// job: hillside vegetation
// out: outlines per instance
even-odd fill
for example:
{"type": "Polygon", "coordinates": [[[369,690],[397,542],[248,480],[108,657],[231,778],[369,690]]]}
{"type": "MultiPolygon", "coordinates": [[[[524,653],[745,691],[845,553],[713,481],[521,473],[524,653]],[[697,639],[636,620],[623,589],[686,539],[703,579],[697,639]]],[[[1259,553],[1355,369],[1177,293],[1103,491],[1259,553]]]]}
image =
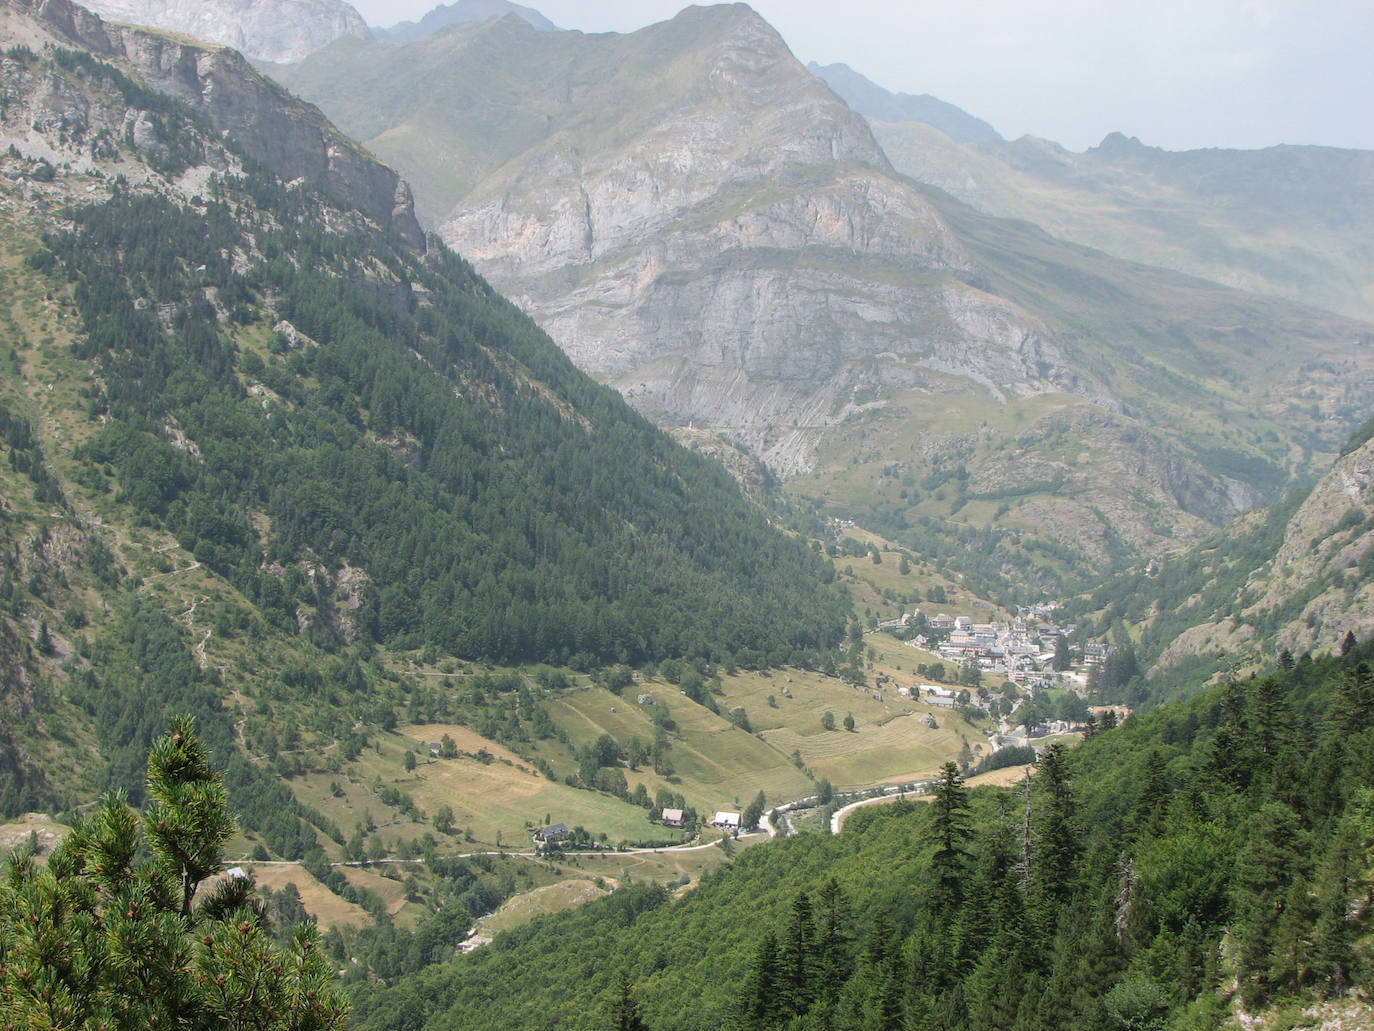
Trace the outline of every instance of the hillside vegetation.
{"type": "MultiPolygon", "coordinates": [[[[1110,190],[1171,200],[1164,241],[1183,235],[1173,226],[1220,208],[1219,244],[1287,254],[1287,237],[1348,253],[1346,294],[1357,290],[1366,161],[1358,154],[1164,155],[1126,144],[1082,159],[1035,193],[1016,193],[1032,173],[1004,176],[1022,207],[1000,206],[948,177],[893,164],[861,118],[796,61],[767,22],[740,5],[688,9],[672,19],[626,35],[537,32],[515,19],[452,28],[400,46],[347,42],[271,70],[412,177],[422,213],[494,283],[523,304],[582,368],[620,389],[641,412],[722,454],[732,445],[767,465],[798,505],[856,521],[910,548],[946,550],[1004,604],[1021,584],[1056,593],[1200,542],[1232,519],[1319,475],[1374,402],[1370,325],[1323,311],[1325,277],[1307,267],[1287,292],[1171,259],[1061,232],[1053,201],[1062,194],[1092,211],[1098,165],[1123,168],[1110,190]],[[1242,182],[1230,192],[1221,182],[1231,168],[1242,182]]],[[[958,155],[1004,168],[1030,144],[951,144],[958,155]],[[1003,163],[978,148],[1005,148],[1003,163]]],[[[1119,230],[1126,236],[1154,210],[1147,205],[1119,230]]]]}
{"type": "Polygon", "coordinates": [[[1116,698],[1134,705],[1193,692],[1198,681],[1220,670],[1291,662],[1305,653],[1345,648],[1371,635],[1369,592],[1374,588],[1374,524],[1371,520],[1371,491],[1374,486],[1374,450],[1369,442],[1372,423],[1367,423],[1347,443],[1331,469],[1319,482],[1235,523],[1201,545],[1151,566],[1112,576],[1067,604],[1066,611],[1086,638],[1104,638],[1130,650],[1133,660],[1147,676],[1111,686],[1116,698]]]}
{"type": "Polygon", "coordinates": [[[649,1028],[771,1027],[898,1028],[1214,1028],[1275,1000],[1341,999],[1352,987],[1369,985],[1371,954],[1369,899],[1374,868],[1374,756],[1370,751],[1371,673],[1363,652],[1223,686],[1191,701],[1134,718],[1069,753],[1053,747],[1039,761],[1029,789],[965,791],[951,765],[929,805],[898,804],[857,811],[837,838],[813,833],[746,852],[684,899],[672,900],[656,885],[627,888],[575,912],[537,920],[476,953],[355,992],[355,1019],[360,1027],[603,1028],[631,1006],[649,1028]]]}

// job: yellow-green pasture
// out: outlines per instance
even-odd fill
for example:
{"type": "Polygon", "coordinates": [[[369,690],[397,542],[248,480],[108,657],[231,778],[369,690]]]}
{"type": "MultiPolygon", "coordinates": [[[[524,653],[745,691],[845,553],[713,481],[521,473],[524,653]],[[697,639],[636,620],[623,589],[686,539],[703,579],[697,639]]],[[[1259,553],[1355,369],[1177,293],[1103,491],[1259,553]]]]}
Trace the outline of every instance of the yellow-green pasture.
{"type": "Polygon", "coordinates": [[[542,777],[528,762],[460,725],[429,725],[400,728],[399,732],[381,735],[340,773],[312,773],[292,781],[297,797],[330,817],[348,837],[360,823],[382,839],[389,854],[401,843],[418,841],[427,832],[436,834],[441,852],[474,849],[478,846],[528,849],[533,831],[547,822],[583,827],[595,837],[604,833],[611,842],[680,837],[680,833],[650,823],[645,809],[600,793],[577,789],[542,777]],[[409,795],[424,818],[415,820],[384,802],[381,795],[389,789],[409,795]],[[462,755],[452,759],[431,759],[428,744],[449,735],[462,755]],[[445,805],[453,812],[454,830],[449,834],[435,832],[433,819],[445,805]],[[416,753],[416,767],[407,773],[403,765],[406,751],[416,753]]]}
{"type": "Polygon", "coordinates": [[[365,926],[372,922],[369,914],[359,906],[338,896],[297,863],[257,863],[245,862],[240,865],[252,874],[258,886],[279,891],[289,884],[295,886],[306,911],[315,918],[322,931],[338,926],[365,926]]]}
{"type": "MultiPolygon", "coordinates": [[[[666,734],[670,745],[668,756],[674,771],[670,777],[658,776],[647,761],[636,771],[625,770],[631,789],[643,782],[652,797],[660,788],[679,793],[707,819],[715,810],[746,804],[762,789],[768,799],[779,800],[807,794],[811,781],[787,757],[763,741],[682,695],[678,687],[660,679],[629,686],[620,697],[598,687],[571,692],[546,705],[554,721],[564,728],[575,748],[590,743],[606,732],[623,746],[637,736],[647,749],[654,737],[653,709],[664,706],[675,728],[666,734]],[[639,705],[636,698],[644,693],[653,696],[653,705],[639,705]]],[[[727,699],[717,699],[725,713],[729,708],[727,699]]]]}
{"type": "Polygon", "coordinates": [[[495,912],[479,921],[480,935],[485,938],[522,925],[535,917],[577,907],[606,896],[609,892],[608,888],[599,886],[591,879],[575,877],[528,891],[510,898],[495,912]]]}

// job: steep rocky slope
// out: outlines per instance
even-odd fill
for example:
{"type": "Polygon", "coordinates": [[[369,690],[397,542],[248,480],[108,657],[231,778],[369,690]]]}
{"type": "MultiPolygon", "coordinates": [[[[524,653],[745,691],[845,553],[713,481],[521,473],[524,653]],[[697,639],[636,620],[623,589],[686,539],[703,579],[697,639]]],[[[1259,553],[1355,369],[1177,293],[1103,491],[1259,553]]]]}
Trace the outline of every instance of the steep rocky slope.
{"type": "Polygon", "coordinates": [[[691,8],[672,20],[625,36],[535,32],[514,19],[451,29],[400,48],[347,41],[275,73],[407,174],[416,187],[420,214],[538,320],[573,358],[663,424],[714,433],[747,448],[816,499],[867,518],[881,511],[886,532],[928,534],[950,521],[1048,540],[1096,565],[1182,545],[1327,463],[1374,394],[1368,328],[1122,262],[980,212],[897,176],[863,120],[796,62],[776,33],[747,7],[691,8]],[[948,488],[919,488],[959,474],[948,488]]]}
{"type": "Polygon", "coordinates": [[[1331,650],[1350,632],[1359,641],[1374,635],[1374,442],[1367,440],[1335,463],[1288,520],[1278,552],[1251,572],[1239,597],[1234,616],[1205,622],[1183,632],[1161,656],[1159,665],[1168,666],[1200,654],[1242,656],[1256,652],[1268,655],[1285,648],[1294,655],[1313,650],[1331,650]]]}
{"type": "MultiPolygon", "coordinates": [[[[6,285],[0,324],[0,812],[84,804],[106,785],[141,791],[142,753],[170,709],[194,713],[230,778],[246,827],[274,852],[299,856],[318,844],[310,825],[343,842],[329,821],[306,815],[272,764],[283,746],[312,767],[341,742],[447,714],[406,708],[411,689],[449,694],[396,670],[479,658],[513,665],[531,658],[585,668],[693,655],[721,663],[812,662],[842,639],[847,608],[824,556],[775,528],[715,463],[677,447],[610,390],[580,373],[541,331],[444,247],[412,248],[387,223],[347,204],[326,166],[305,180],[291,151],[256,147],[254,131],[275,119],[360,156],[310,107],[289,101],[235,55],[104,22],[60,0],[0,3],[0,273],[6,285]],[[202,100],[178,101],[197,69],[210,69],[202,100]]],[[[622,799],[613,803],[643,824],[645,813],[622,799]]]]}
{"type": "Polygon", "coordinates": [[[272,61],[295,61],[341,37],[369,38],[370,33],[360,14],[344,0],[88,0],[86,7],[109,20],[167,28],[193,37],[230,46],[251,58],[272,61]]]}
{"type": "Polygon", "coordinates": [[[871,365],[876,353],[895,379],[909,385],[969,361],[974,373],[1013,392],[1045,390],[1063,368],[1036,320],[978,287],[979,273],[928,201],[896,182],[864,123],[796,62],[773,30],[747,7],[691,8],[674,20],[626,37],[536,33],[510,19],[444,35],[423,48],[335,50],[279,74],[289,85],[322,100],[351,76],[356,105],[341,95],[335,117],[421,183],[422,209],[439,223],[442,235],[527,308],[582,367],[619,386],[643,410],[668,423],[704,422],[755,448],[777,470],[787,474],[812,466],[819,436],[854,410],[854,394],[884,378],[871,365]],[[470,143],[499,119],[506,127],[494,148],[476,152],[470,143]],[[422,138],[411,127],[448,118],[448,132],[422,138]],[[431,83],[423,100],[397,79],[431,83]],[[772,440],[772,426],[798,427],[772,440]],[[451,158],[461,170],[432,171],[451,158]],[[495,83],[485,74],[500,63],[495,83]]]}
{"type": "MultiPolygon", "coordinates": [[[[78,46],[104,58],[122,59],[156,91],[188,105],[255,159],[286,180],[304,180],[362,211],[414,248],[424,248],[424,238],[414,214],[409,188],[399,176],[331,126],[319,110],[294,98],[256,71],[236,52],[126,26],[110,24],[68,0],[8,0],[0,9],[0,28],[27,45],[78,46]]],[[[80,94],[55,83],[42,102],[44,118],[69,125],[68,139],[77,140],[97,129],[89,123],[93,106],[80,94]]],[[[187,143],[145,112],[135,111],[128,126],[101,128],[126,135],[141,152],[162,155],[187,143]]],[[[51,126],[35,122],[18,131],[10,124],[6,141],[25,153],[90,167],[92,158],[78,146],[70,155],[52,147],[51,126]]]]}

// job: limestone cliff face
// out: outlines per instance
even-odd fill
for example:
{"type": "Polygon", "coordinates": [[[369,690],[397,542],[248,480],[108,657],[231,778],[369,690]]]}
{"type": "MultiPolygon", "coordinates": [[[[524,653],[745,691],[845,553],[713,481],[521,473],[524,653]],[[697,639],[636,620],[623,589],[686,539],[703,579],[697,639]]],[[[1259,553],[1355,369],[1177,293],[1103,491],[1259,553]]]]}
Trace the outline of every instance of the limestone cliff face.
{"type": "Polygon", "coordinates": [[[934,373],[966,375],[1001,392],[1048,390],[1065,371],[1060,354],[1036,319],[983,289],[982,273],[932,205],[896,178],[864,122],[796,61],[773,29],[746,7],[685,10],[677,19],[621,39],[613,73],[581,96],[569,89],[544,138],[488,175],[441,226],[441,236],[530,312],[580,366],[620,387],[637,406],[663,422],[702,424],[747,444],[784,476],[811,468],[827,429],[854,413],[848,398],[879,381],[888,387],[920,384],[934,373]]]}
{"type": "Polygon", "coordinates": [[[343,36],[366,39],[371,35],[363,19],[354,8],[340,0],[87,0],[85,6],[106,19],[173,30],[197,38],[227,45],[254,59],[280,62],[297,60],[343,36]]]}
{"type": "Polygon", "coordinates": [[[110,27],[119,48],[152,87],[183,101],[210,118],[216,128],[233,136],[251,156],[267,165],[285,180],[304,179],[347,201],[380,224],[393,229],[412,247],[423,247],[423,234],[415,218],[409,187],[399,175],[333,128],[315,107],[301,102],[255,71],[237,51],[205,48],[134,29],[110,27]]]}
{"type": "Polygon", "coordinates": [[[1315,647],[1331,647],[1350,630],[1361,641],[1374,633],[1374,581],[1368,560],[1374,547],[1374,455],[1374,443],[1368,443],[1340,459],[1314,490],[1291,521],[1282,546],[1264,583],[1264,591],[1252,611],[1274,610],[1316,584],[1325,587],[1307,602],[1299,618],[1281,629],[1276,642],[1296,654],[1315,647]]]}
{"type": "MultiPolygon", "coordinates": [[[[319,110],[295,98],[259,73],[236,51],[193,43],[141,29],[108,23],[67,0],[5,0],[4,6],[19,14],[36,15],[38,24],[58,42],[76,43],[102,55],[125,58],[151,88],[184,102],[208,119],[217,130],[234,138],[250,156],[266,165],[287,182],[301,178],[340,198],[401,237],[411,248],[423,248],[425,239],[414,214],[409,186],[392,170],[333,128],[319,110]]],[[[136,143],[146,124],[133,111],[128,128],[136,143]]]]}

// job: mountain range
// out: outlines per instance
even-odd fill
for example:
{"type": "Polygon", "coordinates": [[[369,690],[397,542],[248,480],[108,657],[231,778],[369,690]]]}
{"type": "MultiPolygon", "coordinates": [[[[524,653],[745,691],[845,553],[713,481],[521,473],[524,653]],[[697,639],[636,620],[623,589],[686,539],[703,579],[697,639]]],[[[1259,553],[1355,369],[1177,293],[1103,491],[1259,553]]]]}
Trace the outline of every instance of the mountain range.
{"type": "Polygon", "coordinates": [[[409,42],[431,34],[452,25],[484,21],[490,18],[515,15],[539,31],[556,31],[557,27],[536,10],[505,0],[456,0],[456,2],[435,7],[417,22],[404,21],[386,28],[377,27],[372,30],[374,37],[387,42],[409,42]]]}
{"type": "MultiPolygon", "coordinates": [[[[302,180],[363,214],[415,255],[426,250],[420,222],[437,223],[461,250],[537,315],[572,357],[694,445],[729,460],[732,445],[762,457],[796,497],[827,513],[859,518],[896,541],[950,558],[983,590],[1000,591],[1013,578],[1047,587],[1176,552],[1324,469],[1370,401],[1369,326],[1150,266],[1118,261],[898,174],[862,117],[798,64],[771,28],[745,6],[697,9],[628,37],[534,30],[526,18],[491,17],[469,4],[436,10],[428,32],[407,45],[341,38],[302,63],[272,69],[306,94],[321,93],[379,151],[430,119],[419,174],[420,215],[414,213],[407,184],[307,106],[259,77],[235,52],[108,25],[64,5],[45,16],[71,41],[122,61],[285,179],[302,180]]],[[[1255,224],[1276,225],[1305,211],[1313,225],[1339,225],[1320,202],[1284,185],[1303,178],[1332,184],[1321,196],[1358,224],[1362,155],[1352,152],[1170,155],[1114,136],[1082,159],[1187,196],[1250,199],[1255,224]]],[[[1075,171],[1035,141],[959,143],[944,143],[1081,191],[1104,174],[1075,171]]],[[[13,140],[29,158],[94,172],[93,153],[55,144],[39,118],[13,140]]],[[[186,163],[166,123],[141,115],[128,137],[151,166],[186,163]]],[[[825,69],[866,111],[913,112],[847,69],[825,69]]],[[[1350,604],[1326,619],[1306,615],[1312,627],[1352,622],[1350,604]]],[[[49,121],[85,118],[58,103],[49,121]]],[[[757,478],[756,467],[730,459],[736,473],[757,478]]],[[[145,11],[173,22],[185,11],[145,11]]]]}
{"type": "MultiPolygon", "coordinates": [[[[330,933],[297,936],[321,985],[340,977],[359,1027],[1047,1028],[1270,1026],[1280,1021],[1367,1023],[1374,770],[1370,582],[1374,563],[1374,451],[1368,327],[1357,320],[1111,256],[899,173],[861,115],[793,60],[775,32],[747,8],[699,9],[629,37],[536,31],[519,17],[449,25],[404,45],[340,37],[295,68],[378,91],[376,147],[424,77],[490,145],[417,181],[418,215],[406,180],[235,51],[170,31],[109,23],[68,0],[0,0],[0,330],[0,820],[0,841],[19,850],[0,882],[0,1024],[54,1023],[51,997],[129,1027],[119,986],[169,962],[189,985],[214,951],[231,976],[195,982],[230,1009],[235,942],[317,918],[330,933]],[[902,614],[921,602],[990,620],[1072,579],[1085,586],[1053,614],[1066,652],[1113,649],[1087,682],[1097,713],[1076,692],[1027,686],[913,647],[902,614]],[[219,813],[217,769],[239,822],[216,823],[213,859],[174,891],[136,855],[137,828],[169,841],[144,754],[173,712],[194,717],[161,753],[194,758],[196,795],[219,813]],[[568,350],[759,489],[748,499],[714,457],[688,451],[583,370],[521,308],[582,347],[568,350]],[[1062,739],[1006,749],[996,715],[1018,706],[1025,733],[1052,709],[1081,725],[1062,739]],[[524,290],[518,307],[432,232],[471,234],[470,256],[524,290]],[[839,792],[877,786],[898,796],[838,824],[839,792]],[[735,812],[790,839],[770,844],[720,828],[735,812]],[[225,840],[229,887],[191,897],[225,840]],[[126,944],[95,995],[86,960],[126,944]],[[1118,721],[1119,702],[1150,707],[1169,694],[1196,696],[1118,721]],[[363,74],[380,61],[397,79],[394,95],[363,74]],[[1002,786],[967,792],[975,764],[1002,786]],[[787,482],[742,460],[766,456],[787,482]]],[[[1129,175],[1203,192],[1214,164],[1107,143],[1129,175]]],[[[1262,157],[1253,196],[1282,196],[1262,157]]]]}
{"type": "Polygon", "coordinates": [[[344,0],[215,0],[209,3],[193,0],[95,0],[83,6],[110,21],[159,26],[199,39],[225,44],[254,59],[274,61],[298,60],[339,37],[369,38],[370,33],[360,14],[344,0]]]}
{"type": "Polygon", "coordinates": [[[537,33],[513,18],[454,28],[398,48],[348,40],[273,73],[407,175],[422,218],[541,323],[572,358],[664,426],[713,434],[758,456],[793,490],[841,514],[879,522],[891,537],[987,527],[1023,572],[1029,537],[1073,555],[1079,568],[1108,566],[1189,542],[1325,467],[1371,399],[1367,324],[1111,257],[978,209],[900,174],[862,117],[794,59],[775,31],[746,6],[696,8],[633,34],[537,33]],[[1068,452],[1058,443],[1069,426],[1092,445],[1068,452]]]}
{"type": "Polygon", "coordinates": [[[878,86],[845,64],[837,63],[823,66],[811,61],[806,69],[821,79],[854,110],[873,122],[920,123],[936,129],[957,143],[1001,142],[1002,138],[990,124],[948,103],[928,94],[915,96],[903,93],[892,93],[878,86]]]}

